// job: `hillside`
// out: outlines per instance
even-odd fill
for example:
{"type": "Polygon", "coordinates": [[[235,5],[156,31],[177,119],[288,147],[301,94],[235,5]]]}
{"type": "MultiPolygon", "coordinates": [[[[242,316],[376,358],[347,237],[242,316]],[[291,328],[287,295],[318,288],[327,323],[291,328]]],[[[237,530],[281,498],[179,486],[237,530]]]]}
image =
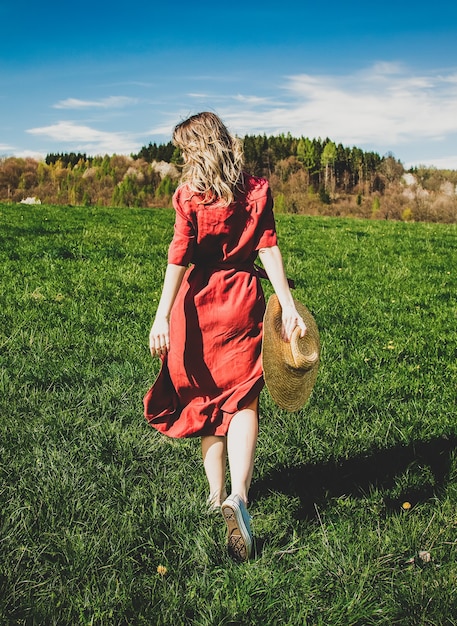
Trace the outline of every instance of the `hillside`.
{"type": "MultiPolygon", "coordinates": [[[[406,172],[402,163],[390,154],[383,156],[354,147],[350,148],[338,145],[328,139],[316,140],[281,135],[276,137],[248,136],[243,139],[247,171],[269,179],[275,199],[276,211],[314,215],[346,216],[411,221],[432,221],[453,223],[457,221],[457,171],[420,167],[406,172]]],[[[170,206],[172,195],[178,183],[181,156],[172,143],[158,145],[153,143],[141,149],[138,154],[129,156],[120,155],[89,157],[85,154],[49,154],[45,161],[11,157],[0,160],[0,200],[8,202],[35,201],[63,205],[134,207],[170,206]]]]}

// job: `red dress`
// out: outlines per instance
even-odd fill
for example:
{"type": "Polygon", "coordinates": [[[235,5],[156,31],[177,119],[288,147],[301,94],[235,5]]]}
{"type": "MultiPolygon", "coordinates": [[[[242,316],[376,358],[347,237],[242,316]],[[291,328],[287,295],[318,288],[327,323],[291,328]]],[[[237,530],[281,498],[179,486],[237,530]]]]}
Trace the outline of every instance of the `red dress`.
{"type": "Polygon", "coordinates": [[[239,194],[231,205],[224,207],[199,204],[199,198],[185,186],[179,187],[173,199],[176,214],[173,240],[168,251],[168,263],[183,266],[191,265],[186,272],[171,312],[170,321],[170,350],[162,362],[161,370],[155,382],[144,398],[145,417],[152,427],[171,437],[183,437],[209,435],[225,436],[233,414],[246,406],[258,396],[264,384],[261,361],[262,324],[265,307],[264,295],[254,264],[259,249],[276,245],[276,236],[272,197],[266,179],[245,176],[245,195],[239,194]]]}

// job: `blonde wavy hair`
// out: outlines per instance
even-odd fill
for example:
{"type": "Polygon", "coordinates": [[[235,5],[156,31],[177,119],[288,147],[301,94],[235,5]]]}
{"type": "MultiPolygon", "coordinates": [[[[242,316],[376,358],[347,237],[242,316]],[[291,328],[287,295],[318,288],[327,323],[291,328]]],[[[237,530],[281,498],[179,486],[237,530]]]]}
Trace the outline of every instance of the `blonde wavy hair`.
{"type": "Polygon", "coordinates": [[[202,197],[202,204],[219,203],[223,205],[228,205],[233,202],[236,189],[242,189],[244,180],[243,175],[244,158],[242,146],[239,139],[231,135],[226,127],[216,114],[209,112],[201,112],[176,125],[173,134],[173,143],[181,150],[184,162],[181,179],[181,184],[187,184],[190,190],[202,197]]]}

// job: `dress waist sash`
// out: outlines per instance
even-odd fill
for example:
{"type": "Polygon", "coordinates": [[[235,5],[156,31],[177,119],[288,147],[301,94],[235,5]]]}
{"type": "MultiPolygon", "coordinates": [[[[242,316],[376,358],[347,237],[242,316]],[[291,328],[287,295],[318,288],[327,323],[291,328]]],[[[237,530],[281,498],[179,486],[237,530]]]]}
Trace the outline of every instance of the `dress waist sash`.
{"type": "MultiPolygon", "coordinates": [[[[205,266],[209,269],[233,269],[237,271],[245,271],[250,273],[256,276],[261,279],[269,280],[267,273],[264,268],[257,265],[257,264],[248,262],[242,263],[221,262],[205,266]]],[[[293,289],[295,288],[295,284],[294,280],[287,278],[289,288],[293,289]]],[[[201,267],[203,264],[197,264],[196,265],[201,267]]]]}

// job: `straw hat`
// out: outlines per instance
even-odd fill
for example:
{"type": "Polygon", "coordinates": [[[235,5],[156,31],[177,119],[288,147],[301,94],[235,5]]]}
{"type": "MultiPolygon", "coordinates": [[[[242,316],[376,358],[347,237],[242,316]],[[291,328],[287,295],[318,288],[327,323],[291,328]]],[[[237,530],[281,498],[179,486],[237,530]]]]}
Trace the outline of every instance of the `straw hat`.
{"type": "Polygon", "coordinates": [[[299,302],[294,300],[298,312],[305,322],[307,329],[304,337],[300,337],[301,330],[297,327],[293,332],[290,342],[283,341],[281,337],[282,317],[282,309],[277,297],[274,293],[269,299],[264,317],[262,353],[262,362],[266,386],[275,403],[280,407],[290,411],[295,411],[303,407],[310,395],[317,377],[319,361],[320,345],[319,333],[315,320],[307,308],[299,302]]]}

